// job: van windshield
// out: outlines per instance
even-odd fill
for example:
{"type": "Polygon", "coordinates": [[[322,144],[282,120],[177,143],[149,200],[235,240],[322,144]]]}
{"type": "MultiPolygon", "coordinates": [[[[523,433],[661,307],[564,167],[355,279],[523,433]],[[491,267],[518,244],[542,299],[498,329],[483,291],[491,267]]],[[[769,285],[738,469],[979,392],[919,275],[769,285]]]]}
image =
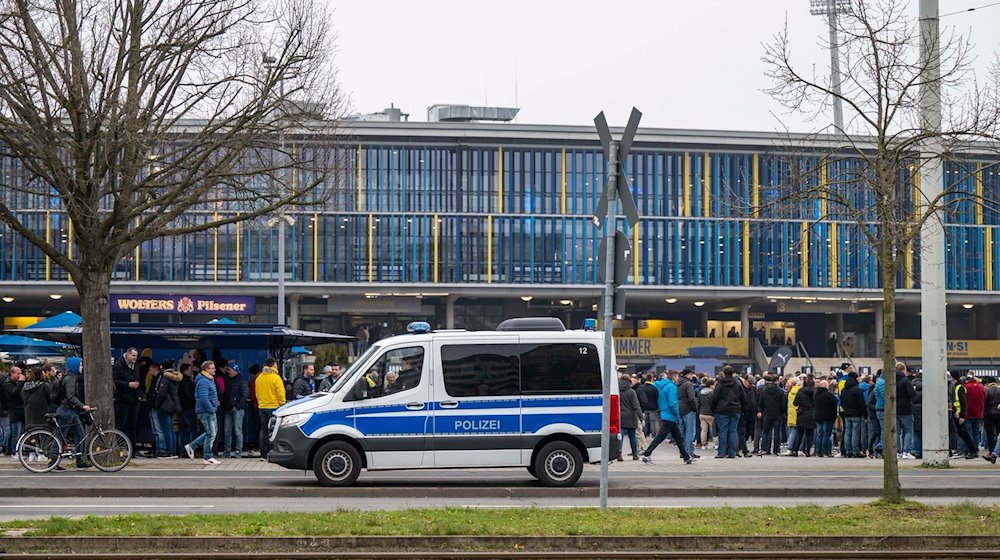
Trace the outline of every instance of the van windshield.
{"type": "Polygon", "coordinates": [[[367,362],[372,355],[379,354],[381,351],[381,346],[377,344],[374,344],[367,349],[361,356],[356,359],[353,363],[340,377],[337,381],[327,392],[331,393],[335,393],[341,389],[348,380],[352,378],[359,365],[367,362]]]}

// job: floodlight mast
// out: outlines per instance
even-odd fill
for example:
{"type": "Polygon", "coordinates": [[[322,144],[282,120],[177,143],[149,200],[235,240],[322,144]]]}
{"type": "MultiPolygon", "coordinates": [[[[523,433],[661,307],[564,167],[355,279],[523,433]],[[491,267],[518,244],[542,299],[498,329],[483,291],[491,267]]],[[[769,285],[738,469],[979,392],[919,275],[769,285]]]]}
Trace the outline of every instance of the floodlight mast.
{"type": "Polygon", "coordinates": [[[841,81],[839,65],[839,46],[837,30],[837,14],[846,13],[850,8],[850,0],[810,0],[810,14],[815,15],[822,15],[827,17],[828,22],[831,63],[831,89],[834,94],[833,104],[834,120],[834,126],[838,134],[844,134],[843,111],[841,98],[841,81]]]}

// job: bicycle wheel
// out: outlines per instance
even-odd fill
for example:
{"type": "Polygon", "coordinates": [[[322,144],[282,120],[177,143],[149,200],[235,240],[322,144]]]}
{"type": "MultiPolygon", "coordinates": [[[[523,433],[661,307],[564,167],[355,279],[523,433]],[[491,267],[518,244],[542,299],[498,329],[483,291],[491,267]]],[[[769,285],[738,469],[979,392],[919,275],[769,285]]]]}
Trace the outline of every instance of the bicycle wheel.
{"type": "Polygon", "coordinates": [[[46,429],[31,429],[20,437],[17,444],[17,452],[18,460],[24,468],[33,473],[43,473],[48,472],[56,468],[61,460],[62,443],[52,432],[46,429]]]}
{"type": "Polygon", "coordinates": [[[128,438],[123,432],[113,429],[100,429],[90,440],[87,447],[87,455],[92,464],[98,469],[105,472],[115,472],[120,470],[128,464],[132,457],[132,446],[128,438]]]}

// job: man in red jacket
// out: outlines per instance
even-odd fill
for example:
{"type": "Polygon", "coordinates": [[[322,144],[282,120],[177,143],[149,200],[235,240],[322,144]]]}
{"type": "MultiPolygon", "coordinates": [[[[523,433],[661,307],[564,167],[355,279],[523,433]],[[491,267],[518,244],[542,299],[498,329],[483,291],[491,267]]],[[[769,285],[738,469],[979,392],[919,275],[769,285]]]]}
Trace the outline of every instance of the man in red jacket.
{"type": "Polygon", "coordinates": [[[965,427],[969,431],[976,449],[970,450],[973,454],[978,452],[982,437],[984,416],[986,399],[986,389],[975,376],[974,372],[970,370],[968,373],[969,380],[965,383],[967,407],[967,411],[965,427]]]}

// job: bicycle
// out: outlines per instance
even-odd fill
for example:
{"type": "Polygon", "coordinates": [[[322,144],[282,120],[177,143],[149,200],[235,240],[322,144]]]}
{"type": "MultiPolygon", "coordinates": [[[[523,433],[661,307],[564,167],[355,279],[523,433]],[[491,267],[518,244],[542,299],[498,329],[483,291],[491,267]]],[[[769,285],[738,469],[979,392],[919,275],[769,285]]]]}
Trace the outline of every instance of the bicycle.
{"type": "MultiPolygon", "coordinates": [[[[63,458],[78,458],[77,444],[69,445],[64,441],[57,413],[45,414],[48,426],[29,429],[17,441],[17,457],[22,466],[27,470],[34,473],[45,473],[56,469],[63,458]]],[[[133,451],[131,442],[125,434],[119,430],[106,428],[96,422],[92,410],[81,414],[81,419],[86,427],[81,448],[86,458],[99,470],[105,472],[116,472],[124,468],[131,460],[133,451]]]]}

